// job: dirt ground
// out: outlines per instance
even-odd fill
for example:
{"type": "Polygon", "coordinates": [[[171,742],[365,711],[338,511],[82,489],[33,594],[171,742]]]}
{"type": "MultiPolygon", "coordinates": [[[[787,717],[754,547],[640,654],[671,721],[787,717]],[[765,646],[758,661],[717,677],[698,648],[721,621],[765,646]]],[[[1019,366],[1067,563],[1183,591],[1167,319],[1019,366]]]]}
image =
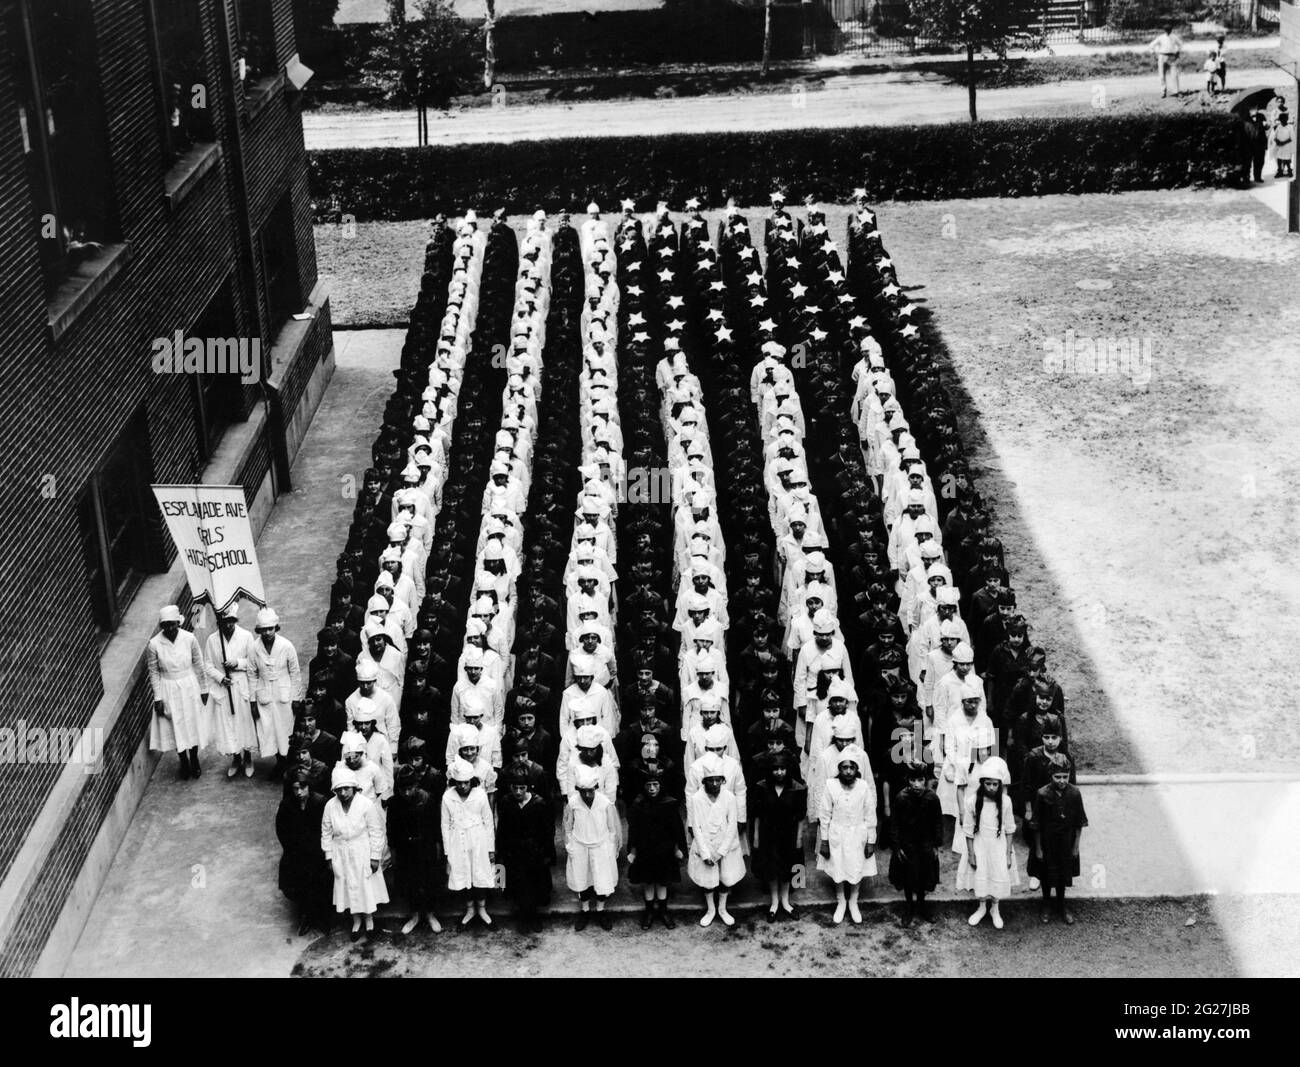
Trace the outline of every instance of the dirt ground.
{"type": "Polygon", "coordinates": [[[318,939],[304,952],[293,974],[308,977],[969,977],[1208,977],[1296,975],[1298,900],[1286,896],[1210,901],[1204,899],[1080,903],[1075,927],[1039,924],[1037,904],[1007,906],[1005,930],[995,932],[987,921],[975,930],[965,922],[968,906],[944,906],[935,925],[902,929],[893,910],[868,909],[862,926],[833,926],[825,913],[808,914],[795,921],[770,925],[763,919],[746,915],[730,931],[717,925],[704,932],[687,916],[674,931],[641,931],[634,917],[620,916],[609,934],[593,925],[579,935],[567,922],[550,921],[539,935],[520,935],[512,928],[415,934],[407,938],[381,933],[373,944],[351,944],[345,932],[318,939]],[[1225,928],[1248,930],[1256,941],[1274,929],[1281,934],[1266,955],[1235,959],[1225,928]]]}
{"type": "MultiPolygon", "coordinates": [[[[879,221],[902,282],[931,311],[956,373],[952,386],[964,410],[964,428],[1026,616],[1065,691],[1081,771],[1092,772],[1294,771],[1300,768],[1300,729],[1286,662],[1289,622],[1300,619],[1300,590],[1289,531],[1300,515],[1300,437],[1293,416],[1300,371],[1288,335],[1300,318],[1295,279],[1300,243],[1285,236],[1281,220],[1244,191],[1173,191],[1073,197],[882,204],[879,221]],[[1044,370],[1050,344],[1091,340],[1137,347],[1114,373],[1068,374],[1044,370]]],[[[334,279],[334,315],[339,324],[403,322],[416,289],[425,223],[360,223],[351,238],[340,227],[317,227],[321,271],[334,279]]],[[[845,209],[831,208],[832,232],[843,233],[845,209]]]]}

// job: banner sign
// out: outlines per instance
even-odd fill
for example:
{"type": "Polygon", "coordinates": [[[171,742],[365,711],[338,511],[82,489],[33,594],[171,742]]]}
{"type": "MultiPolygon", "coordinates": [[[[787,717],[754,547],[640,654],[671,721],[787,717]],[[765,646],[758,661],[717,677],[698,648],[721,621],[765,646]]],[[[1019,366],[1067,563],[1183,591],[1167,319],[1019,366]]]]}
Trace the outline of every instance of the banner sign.
{"type": "Polygon", "coordinates": [[[184,565],[189,586],[195,603],[207,603],[219,612],[242,598],[264,607],[265,597],[243,486],[195,485],[152,485],[153,490],[184,565]]]}

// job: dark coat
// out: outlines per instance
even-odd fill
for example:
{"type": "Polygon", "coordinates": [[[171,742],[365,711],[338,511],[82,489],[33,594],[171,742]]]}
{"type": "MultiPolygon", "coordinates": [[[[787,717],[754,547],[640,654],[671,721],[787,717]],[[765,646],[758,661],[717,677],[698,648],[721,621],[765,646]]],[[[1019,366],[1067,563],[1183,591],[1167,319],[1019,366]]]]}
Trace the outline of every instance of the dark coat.
{"type": "Polygon", "coordinates": [[[326,797],[315,793],[309,793],[305,808],[300,808],[296,799],[291,796],[284,798],[277,812],[275,824],[277,837],[283,849],[279,870],[279,888],[289,900],[302,905],[319,905],[329,897],[334,878],[321,846],[321,826],[326,797]]]}
{"type": "Polygon", "coordinates": [[[800,783],[788,778],[779,796],[771,781],[764,780],[757,783],[748,798],[747,811],[749,822],[758,821],[758,844],[753,853],[753,869],[755,876],[765,882],[790,880],[795,867],[803,863],[803,849],[796,844],[799,823],[807,817],[807,789],[800,783]]]}
{"type": "Polygon", "coordinates": [[[893,798],[891,826],[893,845],[889,869],[890,882],[896,889],[929,892],[937,886],[939,879],[939,865],[936,851],[943,839],[943,822],[940,801],[931,789],[907,786],[893,798]]]}
{"type": "Polygon", "coordinates": [[[686,836],[678,801],[662,791],[654,800],[641,794],[628,807],[628,851],[636,855],[635,861],[629,865],[628,878],[630,882],[644,884],[667,884],[680,882],[680,863],[675,854],[678,849],[684,857],[687,853],[686,836]]]}

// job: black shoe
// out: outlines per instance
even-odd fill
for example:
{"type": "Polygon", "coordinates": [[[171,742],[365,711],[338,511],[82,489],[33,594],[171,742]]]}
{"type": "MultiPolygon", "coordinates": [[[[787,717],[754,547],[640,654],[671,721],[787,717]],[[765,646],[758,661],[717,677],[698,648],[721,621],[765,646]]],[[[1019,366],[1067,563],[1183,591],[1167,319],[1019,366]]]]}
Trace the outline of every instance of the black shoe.
{"type": "Polygon", "coordinates": [[[276,759],[276,763],[270,777],[274,780],[281,780],[285,772],[287,764],[286,757],[277,754],[276,759]]]}
{"type": "Polygon", "coordinates": [[[201,768],[197,748],[191,748],[191,768],[193,778],[198,779],[201,775],[201,768]]]}
{"type": "Polygon", "coordinates": [[[589,912],[584,910],[579,912],[575,920],[574,929],[578,932],[584,931],[590,920],[590,916],[589,912]]]}
{"type": "Polygon", "coordinates": [[[935,924],[936,918],[932,909],[928,904],[920,906],[918,910],[921,919],[929,924],[935,924]]]}
{"type": "Polygon", "coordinates": [[[653,910],[651,904],[647,903],[640,920],[640,929],[647,930],[651,927],[653,919],[653,910]]]}
{"type": "Polygon", "coordinates": [[[767,921],[769,924],[777,922],[779,911],[778,908],[773,908],[768,911],[767,916],[767,921]]]}
{"type": "Polygon", "coordinates": [[[354,943],[360,940],[364,936],[365,932],[364,927],[360,927],[350,932],[350,941],[354,943]]]}
{"type": "Polygon", "coordinates": [[[187,752],[181,752],[179,755],[179,768],[178,777],[182,780],[188,780],[191,776],[191,771],[187,752]]]}
{"type": "Polygon", "coordinates": [[[601,929],[609,932],[612,928],[612,922],[610,914],[606,911],[602,910],[597,913],[597,922],[601,929]]]}
{"type": "Polygon", "coordinates": [[[676,927],[676,923],[668,909],[666,900],[658,902],[658,912],[661,923],[667,929],[671,930],[676,927]]]}

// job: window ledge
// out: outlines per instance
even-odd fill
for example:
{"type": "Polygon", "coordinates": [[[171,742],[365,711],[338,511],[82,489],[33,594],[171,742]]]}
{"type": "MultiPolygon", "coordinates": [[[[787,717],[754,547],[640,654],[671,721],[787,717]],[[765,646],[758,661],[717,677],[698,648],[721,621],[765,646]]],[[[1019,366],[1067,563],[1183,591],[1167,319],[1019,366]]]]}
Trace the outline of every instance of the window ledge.
{"type": "Polygon", "coordinates": [[[165,199],[170,210],[174,211],[198,184],[203,176],[213,169],[222,157],[222,150],[219,143],[199,143],[181,155],[164,176],[165,199]]]}
{"type": "Polygon", "coordinates": [[[284,85],[284,74],[281,72],[274,75],[250,80],[245,86],[246,119],[250,122],[256,118],[269,102],[284,85]]]}
{"type": "Polygon", "coordinates": [[[107,245],[84,258],[67,275],[47,303],[48,323],[53,340],[57,341],[72,325],[77,318],[124,268],[131,258],[131,246],[125,242],[107,245]]]}

